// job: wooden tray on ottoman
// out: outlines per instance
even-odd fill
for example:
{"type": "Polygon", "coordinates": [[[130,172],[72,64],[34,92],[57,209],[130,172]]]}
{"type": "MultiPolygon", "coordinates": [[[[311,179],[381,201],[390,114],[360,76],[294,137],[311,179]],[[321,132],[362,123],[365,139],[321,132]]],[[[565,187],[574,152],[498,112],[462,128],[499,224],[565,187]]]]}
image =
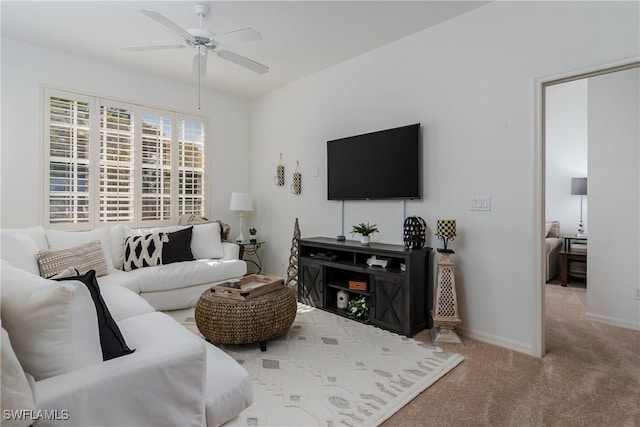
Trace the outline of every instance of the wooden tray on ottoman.
{"type": "Polygon", "coordinates": [[[283,278],[272,276],[253,274],[239,279],[231,280],[215,285],[211,286],[212,292],[217,296],[230,298],[238,300],[247,300],[274,291],[283,287],[284,283],[283,278]]]}

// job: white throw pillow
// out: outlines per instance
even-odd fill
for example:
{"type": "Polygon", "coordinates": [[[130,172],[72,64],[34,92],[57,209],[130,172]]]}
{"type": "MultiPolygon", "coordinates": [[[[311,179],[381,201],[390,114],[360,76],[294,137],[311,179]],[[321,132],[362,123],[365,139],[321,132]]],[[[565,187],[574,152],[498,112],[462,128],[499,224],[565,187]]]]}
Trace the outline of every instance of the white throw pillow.
{"type": "MultiPolygon", "coordinates": [[[[7,332],[3,327],[0,347],[1,353],[1,390],[0,394],[1,398],[1,406],[3,410],[30,410],[35,412],[36,408],[34,393],[34,388],[35,384],[32,376],[25,373],[12,347],[10,339],[7,332]]],[[[31,425],[31,419],[26,419],[22,420],[14,419],[10,422],[3,418],[2,426],[7,421],[7,425],[16,426],[27,426],[31,425]]]]}
{"type": "Polygon", "coordinates": [[[222,258],[224,254],[221,237],[221,230],[220,225],[217,221],[212,223],[202,224],[197,224],[193,225],[193,232],[191,242],[191,247],[193,255],[196,259],[213,259],[222,258]]]}
{"type": "Polygon", "coordinates": [[[112,259],[115,269],[122,270],[124,262],[124,249],[125,231],[125,227],[121,225],[110,226],[110,231],[111,241],[110,246],[112,259]]]}
{"type": "Polygon", "coordinates": [[[97,240],[101,242],[107,262],[109,272],[114,269],[114,265],[111,253],[111,234],[109,226],[88,231],[76,231],[46,230],[46,236],[49,243],[50,249],[54,250],[61,249],[68,249],[97,240]]]}
{"type": "Polygon", "coordinates": [[[0,249],[0,256],[8,261],[14,266],[38,275],[38,265],[36,259],[37,252],[49,249],[45,234],[45,229],[41,226],[18,229],[4,229],[0,231],[1,240],[0,249]]]}
{"type": "Polygon", "coordinates": [[[25,371],[31,373],[37,381],[104,361],[99,338],[97,316],[95,305],[86,286],[78,281],[67,281],[61,282],[45,279],[14,267],[3,262],[1,266],[2,284],[1,312],[3,326],[11,336],[13,348],[25,371]]]}

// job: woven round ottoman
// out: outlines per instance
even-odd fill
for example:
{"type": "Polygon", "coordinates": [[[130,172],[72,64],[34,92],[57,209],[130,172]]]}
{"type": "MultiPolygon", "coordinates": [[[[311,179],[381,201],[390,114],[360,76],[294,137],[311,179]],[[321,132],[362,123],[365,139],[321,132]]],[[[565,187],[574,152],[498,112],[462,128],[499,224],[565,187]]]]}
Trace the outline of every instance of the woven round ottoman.
{"type": "Polygon", "coordinates": [[[286,286],[280,289],[246,300],[237,300],[217,295],[208,288],[200,297],[195,308],[195,319],[198,329],[207,340],[215,344],[239,344],[260,342],[261,351],[266,351],[266,342],[283,334],[290,328],[296,316],[297,308],[296,292],[293,288],[286,286]]]}

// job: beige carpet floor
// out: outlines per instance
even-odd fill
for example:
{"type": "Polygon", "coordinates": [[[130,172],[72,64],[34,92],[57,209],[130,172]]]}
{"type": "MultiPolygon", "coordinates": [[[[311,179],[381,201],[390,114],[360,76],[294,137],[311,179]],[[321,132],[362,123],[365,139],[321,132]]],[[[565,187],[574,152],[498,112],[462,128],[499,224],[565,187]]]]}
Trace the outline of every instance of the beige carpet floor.
{"type": "MultiPolygon", "coordinates": [[[[566,426],[640,426],[640,332],[585,320],[586,292],[584,284],[570,285],[567,289],[555,284],[546,284],[546,337],[547,355],[541,359],[465,338],[465,346],[450,344],[437,344],[445,350],[462,354],[466,360],[382,424],[383,427],[402,426],[566,426]]],[[[427,343],[431,343],[428,331],[423,331],[414,338],[427,343]]]]}

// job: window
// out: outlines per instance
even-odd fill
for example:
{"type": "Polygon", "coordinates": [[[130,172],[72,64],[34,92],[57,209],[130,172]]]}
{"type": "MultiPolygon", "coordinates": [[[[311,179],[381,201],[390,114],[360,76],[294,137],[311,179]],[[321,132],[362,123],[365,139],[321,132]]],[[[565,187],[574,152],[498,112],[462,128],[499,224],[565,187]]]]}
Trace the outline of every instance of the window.
{"type": "Polygon", "coordinates": [[[175,222],[180,215],[187,214],[205,215],[206,198],[205,193],[205,148],[206,128],[204,119],[156,109],[51,89],[45,89],[45,140],[48,166],[46,204],[46,221],[49,225],[67,228],[92,228],[101,223],[122,223],[134,226],[153,226],[175,222]]]}

